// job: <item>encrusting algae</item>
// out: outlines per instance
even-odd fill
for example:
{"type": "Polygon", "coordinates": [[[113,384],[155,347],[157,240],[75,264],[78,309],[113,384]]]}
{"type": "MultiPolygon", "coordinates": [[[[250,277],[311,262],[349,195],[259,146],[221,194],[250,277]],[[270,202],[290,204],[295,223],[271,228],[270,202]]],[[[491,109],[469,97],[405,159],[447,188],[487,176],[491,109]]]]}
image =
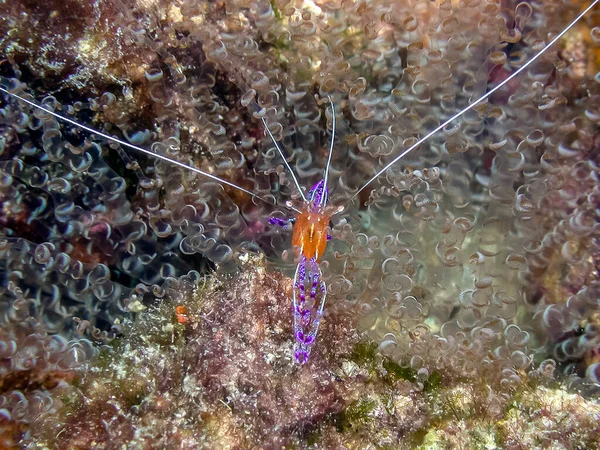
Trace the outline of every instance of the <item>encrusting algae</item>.
{"type": "Polygon", "coordinates": [[[207,448],[442,449],[599,448],[600,336],[600,6],[596,6],[532,64],[475,108],[466,108],[521,69],[592,2],[567,0],[227,1],[108,0],[27,2],[0,3],[0,448],[207,448]],[[319,279],[326,285],[327,304],[309,360],[302,367],[294,361],[293,280],[298,258],[288,220],[303,194],[323,178],[335,126],[327,198],[334,214],[318,230],[332,239],[318,256],[319,279]],[[370,182],[377,172],[465,107],[466,111],[370,182]],[[48,110],[127,143],[112,142],[53,116],[48,110]]]}

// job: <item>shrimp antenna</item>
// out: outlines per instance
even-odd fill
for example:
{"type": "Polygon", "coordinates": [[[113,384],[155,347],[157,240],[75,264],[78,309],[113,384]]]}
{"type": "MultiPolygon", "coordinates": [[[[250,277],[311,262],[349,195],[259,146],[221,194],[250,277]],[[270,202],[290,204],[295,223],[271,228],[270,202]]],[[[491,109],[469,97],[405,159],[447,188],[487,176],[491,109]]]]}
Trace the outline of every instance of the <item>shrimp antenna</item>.
{"type": "MultiPolygon", "coordinates": [[[[55,112],[33,101],[27,99],[0,86],[0,91],[29,105],[30,106],[43,111],[63,121],[71,124],[90,133],[100,136],[103,138],[152,157],[186,169],[218,182],[236,189],[273,206],[273,203],[258,195],[248,190],[226,180],[179,161],[135,145],[113,136],[104,133],[96,129],[81,124],[76,121],[55,112]]],[[[295,207],[287,206],[289,208],[297,212],[299,212],[295,207]]]]}
{"type": "Polygon", "coordinates": [[[334,144],[336,127],[336,114],[334,104],[329,94],[327,97],[331,105],[332,113],[332,133],[329,152],[327,161],[324,173],[323,194],[321,198],[320,207],[324,205],[327,199],[327,189],[328,177],[334,144]]]}
{"type": "Polygon", "coordinates": [[[386,165],[371,178],[360,188],[354,194],[350,199],[351,201],[373,181],[405,156],[414,150],[433,135],[464,114],[471,109],[485,100],[525,70],[536,60],[558,41],[580,20],[600,2],[600,0],[595,0],[541,50],[520,68],[491,90],[444,122],[415,143],[386,165]]]}
{"type": "Polygon", "coordinates": [[[284,154],[281,148],[275,139],[269,128],[265,118],[263,116],[261,119],[264,125],[264,127],[271,139],[276,148],[283,160],[285,165],[287,168],[304,202],[308,202],[299,183],[295,175],[284,154]]]}

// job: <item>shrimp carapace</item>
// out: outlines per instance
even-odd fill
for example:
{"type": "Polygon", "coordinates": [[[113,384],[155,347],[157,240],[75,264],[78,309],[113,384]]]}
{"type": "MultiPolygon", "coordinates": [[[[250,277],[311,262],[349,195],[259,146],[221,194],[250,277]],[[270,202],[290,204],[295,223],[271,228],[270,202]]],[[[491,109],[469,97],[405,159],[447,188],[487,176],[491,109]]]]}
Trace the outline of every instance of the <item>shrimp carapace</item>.
{"type": "Polygon", "coordinates": [[[299,253],[308,259],[314,259],[318,262],[325,252],[326,246],[330,236],[327,231],[332,215],[338,211],[330,207],[326,206],[326,202],[328,193],[323,180],[321,180],[309,191],[310,200],[305,203],[305,207],[300,209],[300,212],[296,218],[293,229],[292,246],[298,249],[299,253]]]}
{"type": "Polygon", "coordinates": [[[293,230],[292,245],[298,248],[300,253],[309,259],[313,258],[318,262],[325,251],[328,239],[328,235],[326,228],[329,226],[331,215],[327,215],[316,212],[306,211],[300,213],[296,218],[293,230]]]}

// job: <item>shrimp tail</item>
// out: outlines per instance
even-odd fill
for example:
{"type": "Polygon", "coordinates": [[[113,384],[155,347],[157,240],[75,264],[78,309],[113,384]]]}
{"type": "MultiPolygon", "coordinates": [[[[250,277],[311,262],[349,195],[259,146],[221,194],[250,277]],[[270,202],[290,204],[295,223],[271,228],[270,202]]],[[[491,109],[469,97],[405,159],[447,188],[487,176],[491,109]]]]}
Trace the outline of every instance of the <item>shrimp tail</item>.
{"type": "Polygon", "coordinates": [[[322,273],[316,258],[307,259],[304,255],[298,264],[293,282],[293,311],[294,333],[294,351],[296,362],[301,365],[307,362],[313,345],[316,339],[325,304],[327,292],[326,285],[322,278],[322,273]]]}

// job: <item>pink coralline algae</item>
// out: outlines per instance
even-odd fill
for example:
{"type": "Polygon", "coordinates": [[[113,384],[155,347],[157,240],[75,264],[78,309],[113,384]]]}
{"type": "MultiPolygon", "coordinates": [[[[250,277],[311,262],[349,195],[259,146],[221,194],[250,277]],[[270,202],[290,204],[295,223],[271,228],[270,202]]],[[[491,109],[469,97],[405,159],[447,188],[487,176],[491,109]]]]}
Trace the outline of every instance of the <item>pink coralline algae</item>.
{"type": "Polygon", "coordinates": [[[565,0],[416,0],[394,1],[304,0],[146,1],[124,0],[27,2],[18,0],[0,4],[0,342],[0,446],[66,448],[167,448],[386,448],[474,448],[597,447],[597,398],[600,387],[600,6],[595,6],[518,76],[508,80],[593,2],[565,0]],[[315,270],[307,258],[304,291],[327,292],[327,304],[308,363],[295,365],[293,320],[294,270],[301,261],[292,241],[289,210],[324,177],[334,123],[336,128],[328,182],[328,205],[335,210],[321,231],[332,237],[315,270]],[[49,110],[150,152],[144,154],[58,119],[49,110]],[[467,111],[366,184],[380,170],[466,107],[467,111]],[[467,107],[507,79],[508,83],[471,109],[467,107]],[[228,184],[186,169],[187,164],[228,184]],[[7,93],[44,106],[45,112],[7,93]]]}

